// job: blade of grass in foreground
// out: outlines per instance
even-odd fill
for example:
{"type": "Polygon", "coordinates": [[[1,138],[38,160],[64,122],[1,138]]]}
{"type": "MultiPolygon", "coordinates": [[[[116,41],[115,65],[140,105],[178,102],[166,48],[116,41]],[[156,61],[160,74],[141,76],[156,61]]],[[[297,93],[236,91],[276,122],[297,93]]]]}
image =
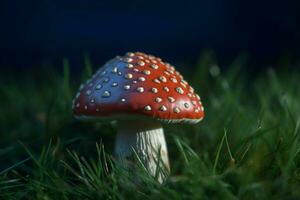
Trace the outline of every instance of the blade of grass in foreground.
{"type": "Polygon", "coordinates": [[[20,166],[31,159],[31,157],[29,157],[27,158],[22,160],[16,163],[10,167],[9,167],[5,169],[0,172],[0,176],[5,174],[10,171],[20,166]]]}
{"type": "Polygon", "coordinates": [[[213,168],[213,174],[216,175],[216,169],[219,161],[220,153],[221,155],[221,150],[223,146],[223,142],[224,144],[225,139],[227,136],[227,129],[226,131],[225,129],[224,134],[218,147],[217,152],[214,163],[213,168]]]}

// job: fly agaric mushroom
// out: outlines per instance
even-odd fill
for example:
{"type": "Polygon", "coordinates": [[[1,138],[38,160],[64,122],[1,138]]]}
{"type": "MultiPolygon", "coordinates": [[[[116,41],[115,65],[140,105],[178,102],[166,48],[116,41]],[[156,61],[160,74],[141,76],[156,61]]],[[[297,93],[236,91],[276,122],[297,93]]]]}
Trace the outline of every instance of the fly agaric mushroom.
{"type": "Polygon", "coordinates": [[[194,89],[188,84],[174,67],[169,64],[164,62],[159,58],[139,52],[134,53],[128,53],[124,56],[114,58],[109,61],[92,76],[85,84],[81,86],[73,102],[73,113],[77,119],[92,120],[97,120],[110,119],[118,121],[118,131],[115,146],[115,154],[118,160],[127,167],[128,161],[132,160],[136,153],[149,173],[157,178],[160,183],[167,177],[165,172],[169,173],[170,168],[166,143],[163,130],[161,123],[190,123],[195,124],[202,120],[204,116],[204,110],[199,96],[194,93],[194,89]],[[161,164],[157,161],[160,160],[161,164]]]}

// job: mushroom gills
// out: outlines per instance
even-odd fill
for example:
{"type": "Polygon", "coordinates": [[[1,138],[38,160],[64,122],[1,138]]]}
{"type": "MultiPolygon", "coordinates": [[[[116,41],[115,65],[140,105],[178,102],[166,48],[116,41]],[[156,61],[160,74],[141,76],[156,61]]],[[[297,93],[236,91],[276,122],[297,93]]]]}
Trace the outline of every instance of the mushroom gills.
{"type": "Polygon", "coordinates": [[[119,122],[118,131],[116,138],[115,151],[115,156],[125,168],[129,168],[131,169],[137,166],[134,162],[137,158],[141,161],[143,165],[149,174],[157,179],[161,184],[166,179],[170,171],[169,161],[168,156],[167,148],[165,138],[162,126],[159,122],[139,121],[138,123],[135,121],[123,121],[119,122]]]}

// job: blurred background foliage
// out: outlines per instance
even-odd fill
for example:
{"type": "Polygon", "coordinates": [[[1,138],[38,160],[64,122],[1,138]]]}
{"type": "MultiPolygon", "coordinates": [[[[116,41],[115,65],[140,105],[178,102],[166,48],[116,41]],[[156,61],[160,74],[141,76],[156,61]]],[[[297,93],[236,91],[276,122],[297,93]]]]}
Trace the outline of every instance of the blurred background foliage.
{"type": "Polygon", "coordinates": [[[67,56],[73,71],[81,71],[84,60],[81,53],[89,52],[92,60],[96,63],[103,63],[108,58],[129,51],[139,51],[148,52],[162,57],[173,63],[195,63],[202,49],[213,49],[217,55],[220,66],[228,66],[242,51],[250,55],[248,68],[255,70],[271,65],[276,65],[280,56],[287,55],[294,59],[299,58],[300,50],[300,2],[291,0],[287,1],[255,0],[248,1],[230,0],[192,0],[182,1],[176,0],[126,1],[116,0],[112,1],[90,0],[32,0],[28,1],[16,0],[1,0],[0,5],[0,67],[25,68],[50,64],[54,66],[60,66],[61,60],[67,56]]]}

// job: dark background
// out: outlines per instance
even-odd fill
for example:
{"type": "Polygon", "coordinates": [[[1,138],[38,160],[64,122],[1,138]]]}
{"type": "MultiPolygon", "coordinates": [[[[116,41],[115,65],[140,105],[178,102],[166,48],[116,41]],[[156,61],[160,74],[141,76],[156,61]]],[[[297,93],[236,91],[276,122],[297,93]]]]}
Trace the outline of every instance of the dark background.
{"type": "Polygon", "coordinates": [[[259,0],[245,1],[238,0],[160,1],[156,0],[150,1],[135,0],[131,1],[71,0],[12,1],[1,1],[0,5],[0,67],[6,67],[21,68],[40,65],[47,62],[58,63],[65,57],[69,58],[73,68],[81,69],[82,65],[82,54],[89,53],[93,63],[101,64],[111,57],[130,51],[138,50],[153,54],[164,58],[170,62],[195,62],[201,53],[206,49],[211,49],[215,51],[220,64],[225,66],[241,53],[246,53],[256,68],[274,64],[282,54],[298,59],[300,54],[300,1],[263,1],[259,0]]]}

